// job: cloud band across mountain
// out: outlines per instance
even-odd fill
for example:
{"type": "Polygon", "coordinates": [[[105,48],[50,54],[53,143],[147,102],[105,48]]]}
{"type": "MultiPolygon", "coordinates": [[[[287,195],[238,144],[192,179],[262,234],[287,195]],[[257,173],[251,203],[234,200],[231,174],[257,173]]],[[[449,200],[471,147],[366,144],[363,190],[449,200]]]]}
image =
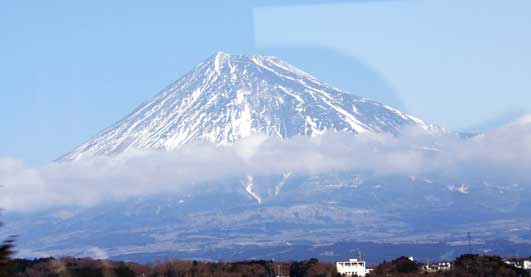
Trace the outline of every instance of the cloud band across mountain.
{"type": "Polygon", "coordinates": [[[186,189],[201,189],[204,184],[215,185],[221,180],[249,175],[260,176],[279,175],[289,172],[293,174],[308,175],[336,172],[355,171],[370,175],[445,176],[449,181],[468,180],[485,180],[497,182],[501,185],[517,184],[531,184],[531,177],[527,174],[531,169],[531,149],[528,143],[531,139],[531,132],[527,123],[508,126],[487,134],[464,140],[452,135],[433,136],[417,129],[403,131],[400,136],[385,134],[366,134],[356,135],[332,132],[316,137],[298,136],[283,140],[262,136],[251,136],[229,146],[221,146],[213,144],[190,144],[172,151],[133,151],[119,155],[92,157],[72,162],[53,163],[39,167],[26,167],[20,162],[10,159],[0,159],[0,177],[1,183],[0,206],[10,211],[33,210],[46,207],[75,205],[88,206],[103,202],[164,193],[178,193],[186,189]]]}

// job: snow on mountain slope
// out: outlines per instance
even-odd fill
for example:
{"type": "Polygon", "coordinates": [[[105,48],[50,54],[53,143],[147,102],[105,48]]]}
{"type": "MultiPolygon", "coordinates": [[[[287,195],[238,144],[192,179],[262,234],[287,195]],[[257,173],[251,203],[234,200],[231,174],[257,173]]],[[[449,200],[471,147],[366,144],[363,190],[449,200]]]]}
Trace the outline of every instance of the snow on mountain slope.
{"type": "Polygon", "coordinates": [[[204,141],[220,144],[230,144],[239,139],[256,134],[262,134],[283,138],[299,135],[316,136],[328,130],[344,131],[357,134],[367,132],[387,132],[396,134],[401,127],[410,125],[426,129],[437,129],[416,118],[385,105],[344,92],[324,83],[307,73],[274,57],[246,55],[235,55],[218,52],[176,82],[142,105],[125,118],[63,157],[61,160],[75,160],[86,156],[115,154],[134,149],[165,149],[170,150],[190,142],[204,141]]]}

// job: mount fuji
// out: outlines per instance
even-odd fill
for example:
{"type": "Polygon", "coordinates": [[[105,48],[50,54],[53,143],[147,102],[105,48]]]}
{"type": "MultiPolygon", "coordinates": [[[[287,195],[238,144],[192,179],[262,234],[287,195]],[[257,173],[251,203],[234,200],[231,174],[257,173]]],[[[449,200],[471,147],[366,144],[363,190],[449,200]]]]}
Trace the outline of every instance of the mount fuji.
{"type": "Polygon", "coordinates": [[[256,134],[285,138],[297,135],[315,136],[328,131],[340,131],[357,134],[362,133],[379,133],[384,132],[396,134],[405,126],[414,126],[427,130],[436,131],[440,129],[412,116],[377,102],[371,101],[340,90],[320,81],[311,75],[275,57],[246,55],[237,55],[218,52],[157,95],[143,104],[125,118],[63,157],[63,161],[74,160],[93,155],[105,155],[122,153],[132,149],[151,150],[161,149],[172,150],[184,144],[195,142],[209,142],[217,144],[230,144],[240,139],[256,134]]]}
{"type": "MultiPolygon", "coordinates": [[[[497,249],[515,242],[528,249],[531,239],[528,232],[531,188],[502,180],[484,180],[482,175],[452,176],[436,173],[413,176],[398,174],[376,175],[363,171],[355,172],[350,170],[319,173],[281,172],[274,176],[230,176],[224,179],[192,184],[178,191],[148,194],[98,203],[93,206],[54,207],[31,214],[6,213],[3,219],[7,224],[3,231],[9,234],[18,234],[17,248],[24,256],[89,256],[103,253],[110,258],[140,261],[153,261],[171,258],[232,260],[245,259],[281,259],[290,260],[314,257],[332,261],[351,256],[361,250],[373,261],[395,258],[389,255],[412,255],[428,259],[445,259],[466,251],[466,230],[471,230],[483,249],[497,249]],[[513,242],[500,244],[499,238],[510,238],[513,242]]],[[[264,135],[282,142],[295,137],[317,137],[328,132],[349,133],[348,140],[365,136],[399,138],[402,129],[417,128],[430,135],[449,134],[446,130],[383,104],[342,91],[285,62],[273,57],[229,54],[218,52],[139,107],[123,119],[59,159],[54,165],[70,166],[96,156],[108,157],[138,150],[172,155],[186,145],[208,143],[217,149],[229,146],[254,135],[264,135]]],[[[140,179],[148,190],[153,188],[151,179],[140,179]]],[[[365,155],[351,155],[363,163],[371,159],[365,155]]],[[[125,173],[135,178],[141,176],[126,167],[125,173]]],[[[181,168],[170,163],[171,176],[181,168]]],[[[105,188],[113,186],[113,180],[102,180],[105,188]]],[[[434,148],[421,148],[430,158],[434,148]]],[[[92,180],[92,172],[84,172],[83,179],[92,180]]],[[[74,182],[64,186],[75,191],[78,184],[74,182]]],[[[125,182],[122,193],[126,194],[130,184],[125,182]]]]}

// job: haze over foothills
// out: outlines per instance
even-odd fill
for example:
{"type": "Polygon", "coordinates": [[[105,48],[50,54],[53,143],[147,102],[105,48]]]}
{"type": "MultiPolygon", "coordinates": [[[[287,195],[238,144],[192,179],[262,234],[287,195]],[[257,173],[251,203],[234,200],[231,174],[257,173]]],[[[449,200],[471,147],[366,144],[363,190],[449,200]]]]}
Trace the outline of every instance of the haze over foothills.
{"type": "Polygon", "coordinates": [[[375,262],[386,257],[379,247],[406,249],[430,259],[452,258],[463,252],[469,231],[474,237],[467,242],[483,253],[526,252],[531,240],[531,219],[525,216],[531,211],[531,116],[526,115],[531,68],[528,59],[530,19],[523,12],[528,2],[454,1],[338,1],[333,4],[265,1],[236,1],[224,4],[202,1],[186,4],[165,3],[151,6],[106,4],[103,10],[96,4],[55,3],[45,6],[8,3],[0,19],[15,27],[2,30],[10,40],[0,48],[7,61],[0,69],[5,81],[0,88],[11,93],[1,94],[5,136],[0,137],[0,207],[5,208],[3,234],[18,234],[17,249],[20,256],[99,256],[147,262],[162,258],[235,259],[295,259],[313,257],[334,261],[363,248],[375,262]],[[450,10],[455,20],[447,21],[450,10]]]}

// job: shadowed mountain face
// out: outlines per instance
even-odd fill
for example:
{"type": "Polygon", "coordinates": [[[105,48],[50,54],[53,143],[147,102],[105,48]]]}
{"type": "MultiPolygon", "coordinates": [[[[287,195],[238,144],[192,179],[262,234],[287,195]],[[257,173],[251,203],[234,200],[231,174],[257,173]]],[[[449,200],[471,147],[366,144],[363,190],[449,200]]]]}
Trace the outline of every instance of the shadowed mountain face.
{"type": "Polygon", "coordinates": [[[357,134],[362,133],[386,133],[397,134],[402,127],[413,126],[428,130],[437,128],[425,123],[419,119],[379,103],[344,92],[277,58],[265,56],[237,55],[218,52],[159,94],[142,105],[124,119],[65,156],[63,160],[74,160],[84,156],[122,153],[134,149],[146,150],[173,149],[181,145],[193,142],[208,142],[218,144],[230,144],[240,139],[258,134],[286,138],[298,135],[314,136],[329,131],[340,131],[357,134]]]}
{"type": "Polygon", "coordinates": [[[17,235],[17,252],[24,257],[72,255],[77,256],[104,256],[137,261],[153,261],[175,258],[225,260],[258,259],[297,259],[314,257],[333,261],[356,255],[359,248],[372,262],[407,254],[414,255],[419,259],[448,259],[466,251],[466,231],[472,232],[475,251],[510,255],[515,248],[522,255],[529,255],[526,238],[529,238],[529,219],[524,216],[531,212],[528,199],[521,199],[519,195],[529,195],[529,189],[510,187],[486,187],[480,183],[469,183],[465,190],[448,187],[446,178],[418,179],[390,176],[386,178],[367,177],[359,174],[350,173],[313,176],[292,175],[287,178],[278,177],[254,178],[255,185],[261,189],[262,202],[258,203],[246,192],[239,179],[224,180],[208,185],[202,185],[181,193],[137,198],[119,202],[102,204],[89,208],[63,207],[36,214],[7,214],[4,218],[8,225],[4,232],[17,235]],[[284,183],[281,191],[277,195],[270,189],[280,182],[284,183]]]}

